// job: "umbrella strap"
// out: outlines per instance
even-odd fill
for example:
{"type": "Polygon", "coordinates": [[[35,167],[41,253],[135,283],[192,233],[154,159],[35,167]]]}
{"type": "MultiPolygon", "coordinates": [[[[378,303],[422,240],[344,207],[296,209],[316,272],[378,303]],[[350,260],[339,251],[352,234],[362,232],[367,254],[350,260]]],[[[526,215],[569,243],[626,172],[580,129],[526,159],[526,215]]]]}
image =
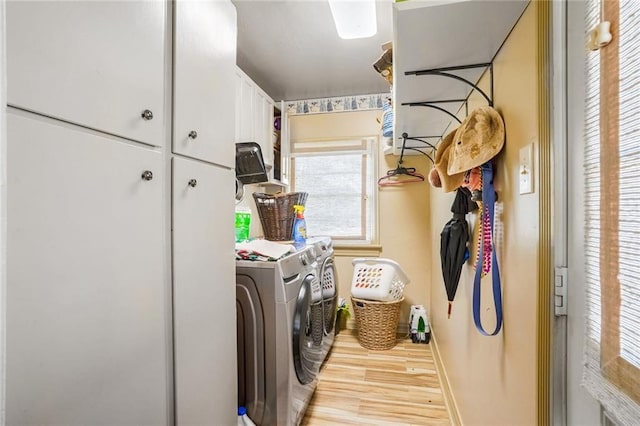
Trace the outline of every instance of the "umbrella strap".
{"type": "MultiPolygon", "coordinates": [[[[473,294],[473,314],[475,326],[480,333],[486,336],[494,336],[499,332],[502,326],[503,319],[502,304],[501,285],[500,276],[495,247],[491,251],[491,262],[492,284],[495,311],[496,315],[496,326],[494,331],[490,333],[486,331],[482,325],[480,314],[482,265],[477,263],[474,281],[473,294]]],[[[491,233],[491,244],[493,244],[495,195],[493,184],[493,173],[491,161],[482,165],[482,176],[483,180],[482,197],[483,208],[482,211],[482,216],[488,215],[491,233]]],[[[483,257],[484,244],[480,244],[480,252],[479,259],[483,257]]]]}

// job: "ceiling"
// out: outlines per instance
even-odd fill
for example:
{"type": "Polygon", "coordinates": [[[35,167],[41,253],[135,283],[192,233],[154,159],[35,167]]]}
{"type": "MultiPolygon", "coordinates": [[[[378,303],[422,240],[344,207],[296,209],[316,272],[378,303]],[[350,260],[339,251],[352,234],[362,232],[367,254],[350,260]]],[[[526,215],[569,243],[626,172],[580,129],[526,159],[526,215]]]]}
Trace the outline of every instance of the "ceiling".
{"type": "MultiPolygon", "coordinates": [[[[393,0],[380,0],[376,2],[378,33],[374,36],[366,39],[344,40],[338,37],[327,0],[232,0],[236,7],[238,18],[238,40],[237,65],[275,100],[294,100],[390,92],[389,84],[371,66],[382,54],[381,44],[393,40],[393,0]]],[[[397,20],[403,28],[396,31],[410,32],[412,38],[425,42],[408,47],[412,50],[403,56],[412,64],[404,64],[405,71],[414,67],[420,69],[481,61],[490,61],[529,0],[412,0],[395,5],[407,18],[397,20]]],[[[426,79],[419,79],[419,83],[423,85],[426,79]]]]}
{"type": "Polygon", "coordinates": [[[392,40],[392,4],[390,0],[376,2],[378,32],[375,36],[365,39],[343,40],[337,34],[328,3],[324,0],[291,0],[281,1],[259,0],[232,0],[236,7],[238,19],[238,40],[237,65],[275,100],[293,100],[389,92],[389,85],[371,66],[382,54],[381,44],[392,40]]]}

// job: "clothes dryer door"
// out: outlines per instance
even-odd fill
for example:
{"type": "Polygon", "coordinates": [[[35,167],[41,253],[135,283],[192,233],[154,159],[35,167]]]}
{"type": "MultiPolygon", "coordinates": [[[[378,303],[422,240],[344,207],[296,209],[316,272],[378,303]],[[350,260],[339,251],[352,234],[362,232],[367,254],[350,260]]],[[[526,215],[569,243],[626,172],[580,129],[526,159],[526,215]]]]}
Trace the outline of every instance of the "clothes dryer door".
{"type": "Polygon", "coordinates": [[[238,393],[238,406],[245,406],[250,417],[260,425],[263,418],[266,403],[265,390],[266,386],[265,379],[265,325],[262,305],[255,281],[247,275],[236,275],[237,338],[238,393]]]}
{"type": "Polygon", "coordinates": [[[317,350],[314,348],[311,312],[311,288],[315,277],[310,274],[305,277],[301,285],[296,302],[293,324],[292,336],[293,340],[293,356],[296,375],[300,383],[307,384],[314,380],[317,372],[317,350]]]}
{"type": "Polygon", "coordinates": [[[337,275],[333,258],[330,257],[325,259],[322,265],[320,278],[321,282],[323,304],[324,316],[324,330],[325,336],[333,332],[335,323],[337,303],[337,275]]]}

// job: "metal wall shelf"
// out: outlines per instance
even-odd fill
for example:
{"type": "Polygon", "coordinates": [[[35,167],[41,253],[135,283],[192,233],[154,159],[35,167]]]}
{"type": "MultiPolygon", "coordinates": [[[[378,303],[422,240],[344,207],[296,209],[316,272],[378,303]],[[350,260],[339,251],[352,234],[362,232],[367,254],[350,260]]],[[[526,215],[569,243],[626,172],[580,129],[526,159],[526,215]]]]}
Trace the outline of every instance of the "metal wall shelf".
{"type": "MultiPolygon", "coordinates": [[[[490,2],[468,1],[433,5],[429,2],[417,2],[409,8],[401,3],[394,4],[394,61],[394,155],[400,155],[404,141],[405,155],[419,153],[405,148],[425,148],[424,144],[400,137],[404,132],[411,136],[440,134],[440,138],[459,124],[470,111],[469,96],[481,98],[490,106],[494,105],[493,61],[497,53],[527,5],[528,0],[515,0],[506,2],[490,2]],[[485,74],[482,88],[477,84],[485,74]],[[455,29],[451,25],[452,20],[456,22],[455,29]]],[[[429,142],[435,145],[438,140],[429,138],[429,142]]]]}
{"type": "MultiPolygon", "coordinates": [[[[463,65],[412,71],[405,71],[404,76],[418,76],[431,75],[449,78],[462,82],[470,86],[472,90],[466,98],[450,99],[438,99],[415,102],[405,102],[401,103],[402,106],[417,107],[427,107],[443,113],[447,115],[459,124],[463,123],[458,116],[445,108],[438,106],[438,104],[461,104],[465,109],[465,116],[468,116],[468,100],[473,91],[478,92],[487,102],[489,106],[493,106],[493,63],[481,63],[477,64],[463,65]],[[477,84],[463,77],[450,73],[456,71],[472,69],[484,69],[489,72],[490,88],[489,94],[485,93],[477,84]]],[[[433,157],[431,156],[435,150],[435,146],[444,136],[444,134],[436,136],[410,136],[405,132],[401,136],[402,141],[401,150],[401,158],[407,150],[417,151],[425,155],[433,162],[433,157]],[[407,141],[416,141],[428,145],[429,152],[425,152],[419,147],[407,146],[407,141]],[[423,140],[437,138],[438,140],[435,145],[423,140]]]]}

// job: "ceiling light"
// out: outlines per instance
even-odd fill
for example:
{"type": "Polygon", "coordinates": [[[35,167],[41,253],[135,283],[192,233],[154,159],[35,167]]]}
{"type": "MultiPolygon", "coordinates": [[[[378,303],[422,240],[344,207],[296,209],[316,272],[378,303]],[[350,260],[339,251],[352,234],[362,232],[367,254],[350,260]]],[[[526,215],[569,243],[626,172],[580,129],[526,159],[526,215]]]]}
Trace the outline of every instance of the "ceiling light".
{"type": "Polygon", "coordinates": [[[377,31],[376,8],[375,0],[328,0],[338,34],[343,39],[347,39],[366,38],[375,35],[377,31]]]}

